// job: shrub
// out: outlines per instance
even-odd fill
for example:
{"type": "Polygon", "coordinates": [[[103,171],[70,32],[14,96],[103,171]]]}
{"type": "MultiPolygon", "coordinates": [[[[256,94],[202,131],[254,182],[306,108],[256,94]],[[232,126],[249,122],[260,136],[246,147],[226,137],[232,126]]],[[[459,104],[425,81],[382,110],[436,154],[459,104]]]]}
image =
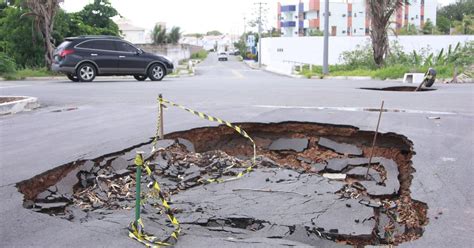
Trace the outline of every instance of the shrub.
{"type": "Polygon", "coordinates": [[[4,74],[14,73],[16,69],[16,65],[13,59],[9,57],[4,53],[2,52],[0,52],[0,75],[6,75],[4,74]]]}
{"type": "Polygon", "coordinates": [[[191,59],[198,59],[203,60],[208,57],[208,52],[204,50],[201,50],[192,54],[191,55],[191,59]]]}

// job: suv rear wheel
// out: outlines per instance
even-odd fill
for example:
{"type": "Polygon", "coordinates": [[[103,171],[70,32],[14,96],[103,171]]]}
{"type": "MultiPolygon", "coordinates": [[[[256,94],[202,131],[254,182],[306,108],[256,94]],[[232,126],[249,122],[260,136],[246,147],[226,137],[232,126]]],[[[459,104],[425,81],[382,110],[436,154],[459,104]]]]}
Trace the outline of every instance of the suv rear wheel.
{"type": "Polygon", "coordinates": [[[94,66],[92,64],[88,63],[83,63],[85,64],[81,64],[77,69],[76,74],[79,81],[84,82],[89,82],[93,81],[96,76],[96,70],[94,66]]]}
{"type": "Polygon", "coordinates": [[[79,81],[78,77],[72,74],[67,74],[67,78],[73,82],[78,82],[79,81]]]}
{"type": "Polygon", "coordinates": [[[165,74],[165,70],[163,66],[159,64],[156,63],[151,66],[148,71],[148,77],[153,81],[160,81],[164,78],[165,74]]]}
{"type": "Polygon", "coordinates": [[[145,81],[147,78],[147,76],[145,75],[134,75],[134,78],[138,81],[145,81]]]}

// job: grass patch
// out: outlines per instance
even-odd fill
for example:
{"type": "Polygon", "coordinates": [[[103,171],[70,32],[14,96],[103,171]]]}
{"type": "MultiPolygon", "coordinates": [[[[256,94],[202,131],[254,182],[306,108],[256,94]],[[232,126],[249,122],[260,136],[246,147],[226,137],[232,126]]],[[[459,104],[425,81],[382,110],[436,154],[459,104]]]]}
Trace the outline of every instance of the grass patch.
{"type": "Polygon", "coordinates": [[[21,80],[30,77],[43,77],[60,76],[64,74],[60,74],[49,71],[45,68],[27,68],[19,70],[18,70],[14,72],[8,73],[1,76],[7,80],[21,80]]]}
{"type": "MultiPolygon", "coordinates": [[[[382,68],[378,69],[366,69],[362,68],[358,69],[353,69],[343,65],[332,65],[329,69],[329,76],[363,76],[370,77],[374,79],[379,79],[383,80],[390,79],[396,79],[403,78],[405,73],[424,73],[428,70],[429,66],[415,67],[410,67],[406,65],[398,65],[386,66],[382,68]]],[[[310,78],[314,76],[319,77],[323,75],[321,66],[313,66],[311,71],[307,65],[301,67],[299,74],[307,78],[310,78]]],[[[454,71],[454,66],[452,65],[435,66],[437,73],[437,78],[452,78],[454,71]]],[[[464,68],[460,67],[458,69],[458,73],[462,73],[464,68]]]]}

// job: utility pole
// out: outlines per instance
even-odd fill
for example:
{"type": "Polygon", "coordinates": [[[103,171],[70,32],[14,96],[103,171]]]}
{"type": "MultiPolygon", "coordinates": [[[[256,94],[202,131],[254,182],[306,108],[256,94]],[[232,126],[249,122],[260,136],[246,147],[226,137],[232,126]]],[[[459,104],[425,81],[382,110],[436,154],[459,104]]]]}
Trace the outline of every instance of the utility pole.
{"type": "Polygon", "coordinates": [[[242,33],[246,34],[246,17],[242,18],[244,19],[244,30],[243,28],[244,32],[242,33]]]}
{"type": "Polygon", "coordinates": [[[262,5],[266,5],[268,3],[259,2],[254,4],[259,5],[259,9],[258,26],[258,62],[258,66],[260,69],[262,65],[261,58],[261,52],[262,34],[262,5]]]}
{"type": "Polygon", "coordinates": [[[326,75],[329,73],[328,58],[328,52],[329,32],[329,0],[325,0],[325,14],[324,41],[324,45],[323,64],[323,74],[326,75]]]}

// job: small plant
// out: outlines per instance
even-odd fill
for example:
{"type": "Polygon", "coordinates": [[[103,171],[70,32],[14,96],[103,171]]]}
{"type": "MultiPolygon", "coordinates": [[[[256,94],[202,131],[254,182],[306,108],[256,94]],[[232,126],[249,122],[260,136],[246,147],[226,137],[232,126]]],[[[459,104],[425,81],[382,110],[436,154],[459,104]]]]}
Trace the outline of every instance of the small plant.
{"type": "Polygon", "coordinates": [[[0,75],[4,75],[14,73],[16,69],[16,65],[14,60],[6,55],[5,53],[1,52],[0,53],[0,75]]]}

